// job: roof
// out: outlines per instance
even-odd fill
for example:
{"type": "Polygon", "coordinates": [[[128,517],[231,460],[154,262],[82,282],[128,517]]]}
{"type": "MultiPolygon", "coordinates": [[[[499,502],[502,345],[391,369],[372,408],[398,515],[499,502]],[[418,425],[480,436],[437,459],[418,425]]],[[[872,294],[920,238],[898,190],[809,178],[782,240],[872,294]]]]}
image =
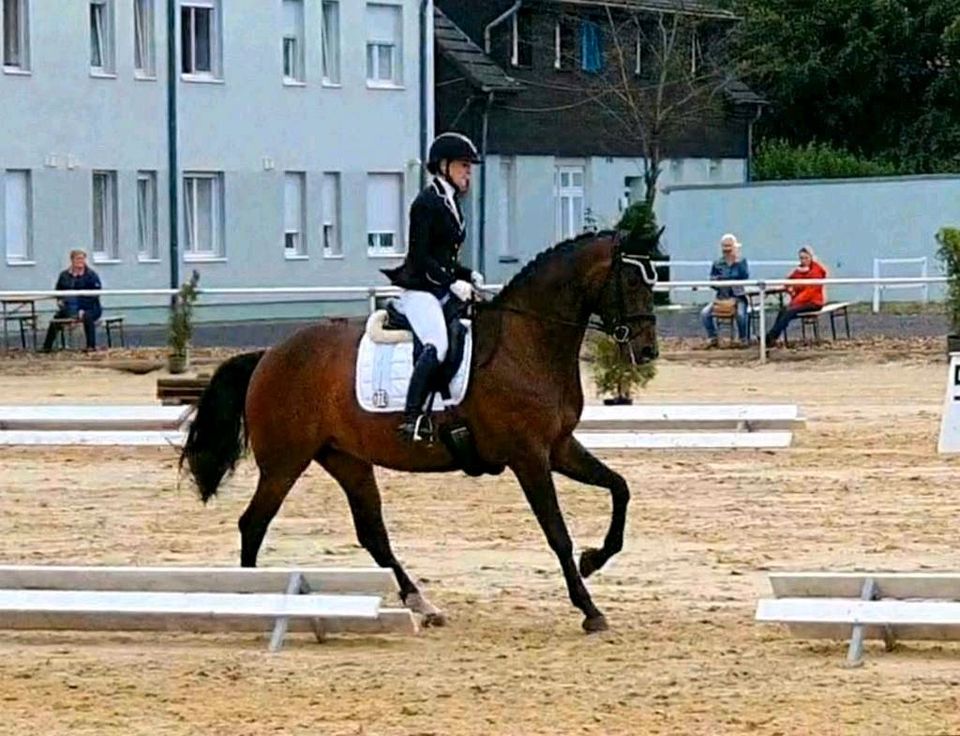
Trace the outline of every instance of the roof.
{"type": "Polygon", "coordinates": [[[544,0],[557,4],[619,8],[641,11],[676,13],[721,19],[736,20],[737,16],[732,12],[722,8],[712,0],[544,0]]]}
{"type": "Polygon", "coordinates": [[[485,92],[508,91],[518,90],[521,85],[513,79],[437,7],[434,7],[434,28],[435,40],[442,55],[446,58],[476,87],[485,92]]]}
{"type": "Polygon", "coordinates": [[[735,104],[754,105],[760,105],[769,104],[767,100],[755,92],[743,82],[739,80],[733,80],[724,85],[724,91],[735,104]]]}

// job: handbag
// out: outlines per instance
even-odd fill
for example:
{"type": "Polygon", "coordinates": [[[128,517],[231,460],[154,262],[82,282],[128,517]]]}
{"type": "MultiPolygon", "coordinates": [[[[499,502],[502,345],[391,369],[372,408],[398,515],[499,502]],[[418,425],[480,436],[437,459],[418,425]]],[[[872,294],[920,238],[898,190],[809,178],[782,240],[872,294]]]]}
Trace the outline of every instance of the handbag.
{"type": "Polygon", "coordinates": [[[717,299],[713,301],[712,311],[714,318],[732,318],[736,316],[737,308],[737,298],[730,298],[728,299],[717,299]]]}

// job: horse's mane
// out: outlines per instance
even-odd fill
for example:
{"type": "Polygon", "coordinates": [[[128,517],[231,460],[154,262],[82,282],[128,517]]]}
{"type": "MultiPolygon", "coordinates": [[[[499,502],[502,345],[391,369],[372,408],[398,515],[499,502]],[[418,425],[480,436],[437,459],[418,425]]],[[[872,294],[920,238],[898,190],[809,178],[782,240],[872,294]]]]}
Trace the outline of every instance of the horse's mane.
{"type": "Polygon", "coordinates": [[[560,242],[541,252],[523,266],[504,287],[501,291],[489,304],[496,304],[511,296],[513,292],[528,283],[544,264],[552,261],[556,258],[567,256],[577,249],[585,240],[596,240],[606,237],[612,237],[616,235],[616,230],[604,230],[597,232],[586,232],[569,239],[560,242]]]}

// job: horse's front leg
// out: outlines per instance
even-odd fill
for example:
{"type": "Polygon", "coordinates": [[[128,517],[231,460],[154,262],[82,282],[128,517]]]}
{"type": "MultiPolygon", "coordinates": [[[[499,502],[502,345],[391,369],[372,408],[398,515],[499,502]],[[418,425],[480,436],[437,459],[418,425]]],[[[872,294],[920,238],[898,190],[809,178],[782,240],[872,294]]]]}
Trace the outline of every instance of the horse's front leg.
{"type": "Polygon", "coordinates": [[[586,449],[571,435],[555,446],[551,459],[552,469],[576,481],[609,489],[612,500],[612,512],[611,521],[601,549],[587,548],[581,554],[579,569],[581,574],[585,578],[601,568],[616,554],[622,550],[627,508],[630,497],[629,487],[623,477],[609,468],[586,449]]]}
{"type": "Polygon", "coordinates": [[[532,451],[522,459],[510,465],[515,474],[551,548],[557,556],[564,575],[571,602],[584,613],[583,628],[588,632],[604,631],[608,628],[605,617],[594,604],[578,570],[573,555],[573,544],[560,509],[548,458],[532,451]]]}

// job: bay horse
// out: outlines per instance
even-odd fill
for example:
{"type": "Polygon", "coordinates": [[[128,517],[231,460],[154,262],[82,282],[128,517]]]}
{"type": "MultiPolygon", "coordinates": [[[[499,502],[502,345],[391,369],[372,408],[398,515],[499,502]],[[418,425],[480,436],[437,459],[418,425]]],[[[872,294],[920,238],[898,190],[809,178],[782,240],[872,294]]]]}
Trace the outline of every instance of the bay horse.
{"type": "MultiPolygon", "coordinates": [[[[607,621],[592,599],[583,581],[622,549],[629,490],[625,480],[586,450],[573,435],[584,404],[579,363],[581,346],[593,315],[600,316],[598,327],[619,341],[623,354],[643,363],[658,356],[652,293],[657,274],[650,260],[660,235],[626,246],[616,232],[590,233],[554,246],[530,261],[493,299],[476,305],[473,320],[474,349],[470,383],[462,403],[451,411],[469,426],[480,457],[493,474],[510,467],[561,566],[572,603],[584,613],[583,628],[590,633],[607,629],[607,621]],[[552,470],[582,483],[607,488],[612,496],[612,518],[601,548],[584,550],[576,565],[571,538],[558,503],[552,470]]],[[[255,494],[239,520],[242,566],[254,566],[268,527],[297,478],[315,460],[338,482],[347,496],[358,540],[379,566],[393,569],[404,605],[423,616],[424,625],[443,625],[445,616],[427,599],[393,554],[384,523],[373,466],[412,472],[450,472],[459,466],[443,444],[407,443],[396,432],[399,414],[371,414],[361,409],[354,394],[355,366],[363,325],[347,323],[308,326],[268,350],[237,355],[220,365],[201,397],[180,458],[181,469],[186,462],[203,502],[208,502],[249,445],[260,472],[255,494]]]]}

